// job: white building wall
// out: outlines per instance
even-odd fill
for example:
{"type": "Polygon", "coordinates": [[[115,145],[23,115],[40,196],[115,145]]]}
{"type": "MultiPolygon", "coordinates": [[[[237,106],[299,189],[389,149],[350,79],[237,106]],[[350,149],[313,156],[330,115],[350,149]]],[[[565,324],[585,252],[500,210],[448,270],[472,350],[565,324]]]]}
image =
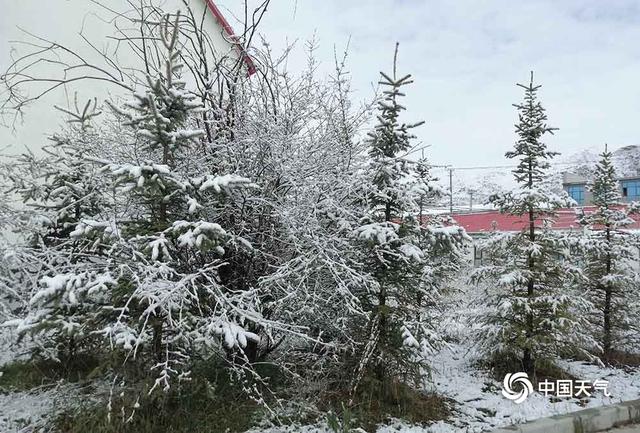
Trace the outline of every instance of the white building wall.
{"type": "MultiPolygon", "coordinates": [[[[36,35],[46,37],[76,50],[90,62],[99,59],[99,55],[83,41],[79,34],[81,32],[99,48],[113,53],[116,42],[107,38],[113,34],[113,26],[104,20],[113,14],[86,0],[21,0],[3,2],[0,17],[0,69],[3,74],[15,58],[31,50],[27,46],[13,44],[9,41],[28,40],[28,36],[19,30],[18,26],[36,35]]],[[[125,95],[126,89],[100,81],[79,81],[55,90],[31,105],[17,121],[4,115],[0,127],[0,154],[17,154],[25,151],[25,146],[37,154],[47,142],[47,136],[59,129],[64,120],[62,114],[52,108],[53,104],[68,107],[72,105],[75,92],[81,102],[96,96],[100,102],[107,98],[125,95]]],[[[189,0],[195,16],[204,17],[203,27],[207,30],[216,52],[211,54],[213,61],[227,55],[235,63],[241,53],[229,40],[222,27],[208,10],[206,0],[189,0]]],[[[185,9],[182,0],[153,0],[153,4],[169,12],[185,9]]],[[[105,0],[104,4],[116,11],[131,10],[126,0],[105,0]]],[[[43,65],[40,69],[40,76],[57,73],[56,67],[43,65]]],[[[136,61],[131,57],[126,59],[120,58],[121,63],[136,61]]],[[[35,95],[38,89],[32,86],[30,94],[35,95]]],[[[232,22],[227,11],[220,11],[232,22]]]]}

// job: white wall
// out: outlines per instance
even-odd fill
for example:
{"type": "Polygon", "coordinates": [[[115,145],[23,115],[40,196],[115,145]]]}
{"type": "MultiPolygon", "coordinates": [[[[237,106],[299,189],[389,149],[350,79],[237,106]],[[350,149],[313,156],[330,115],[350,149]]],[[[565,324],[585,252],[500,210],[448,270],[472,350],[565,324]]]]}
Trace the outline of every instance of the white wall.
{"type": "MultiPolygon", "coordinates": [[[[31,49],[22,45],[9,43],[13,40],[26,40],[31,38],[21,32],[18,26],[29,32],[52,39],[62,44],[72,47],[91,61],[100,57],[83,42],[79,34],[81,30],[100,49],[114,50],[115,42],[106,38],[113,33],[113,26],[103,20],[113,14],[88,0],[2,0],[0,16],[0,74],[11,64],[12,60],[31,49]]],[[[86,81],[58,89],[29,107],[23,119],[14,124],[15,129],[0,124],[0,153],[9,154],[23,153],[25,145],[36,152],[47,142],[46,137],[57,129],[63,120],[59,112],[51,108],[53,104],[68,106],[72,104],[74,93],[78,92],[80,102],[95,97],[102,100],[110,96],[121,95],[126,91],[119,87],[96,81],[86,81]]],[[[218,50],[220,55],[230,52],[237,56],[238,52],[225,38],[221,27],[216,22],[212,14],[207,11],[204,25],[218,50]]],[[[174,12],[179,9],[185,10],[181,0],[154,0],[154,5],[161,5],[167,12],[174,12]]],[[[189,0],[195,15],[200,18],[206,9],[205,0],[189,0]]],[[[112,9],[122,11],[128,8],[126,0],[102,0],[112,9]]],[[[40,73],[44,76],[55,69],[43,67],[40,73]]],[[[132,58],[122,59],[126,62],[136,61],[132,58]]],[[[4,120],[9,121],[5,115],[4,120]]]]}

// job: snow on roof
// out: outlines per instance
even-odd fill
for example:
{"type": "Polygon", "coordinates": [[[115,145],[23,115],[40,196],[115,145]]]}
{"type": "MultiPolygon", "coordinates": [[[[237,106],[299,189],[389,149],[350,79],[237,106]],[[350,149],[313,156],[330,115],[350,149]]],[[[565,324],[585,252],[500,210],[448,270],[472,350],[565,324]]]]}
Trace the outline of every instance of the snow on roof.
{"type": "Polygon", "coordinates": [[[251,57],[247,53],[244,46],[240,43],[231,26],[219,9],[215,4],[213,0],[205,0],[208,8],[223,29],[229,39],[239,51],[247,67],[247,75],[250,76],[256,72],[256,67],[251,57]]]}
{"type": "MultiPolygon", "coordinates": [[[[469,233],[473,234],[488,233],[495,231],[511,232],[520,231],[527,227],[527,215],[521,216],[500,213],[497,209],[488,211],[467,213],[454,213],[451,215],[454,220],[469,233]]],[[[577,222],[577,213],[580,209],[585,211],[587,214],[594,211],[596,207],[584,207],[580,208],[567,208],[556,211],[556,217],[554,222],[552,228],[556,230],[579,230],[583,227],[577,222]]],[[[625,229],[634,230],[640,229],[640,215],[629,215],[636,222],[625,229]]],[[[542,225],[541,219],[536,225],[542,225]]]]}

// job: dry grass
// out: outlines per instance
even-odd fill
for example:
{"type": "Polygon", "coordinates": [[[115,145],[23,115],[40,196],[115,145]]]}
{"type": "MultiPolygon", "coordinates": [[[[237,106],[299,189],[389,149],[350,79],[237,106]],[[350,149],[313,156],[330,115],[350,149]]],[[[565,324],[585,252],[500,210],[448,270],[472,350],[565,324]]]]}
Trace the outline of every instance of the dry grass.
{"type": "Polygon", "coordinates": [[[364,380],[356,394],[352,395],[345,389],[339,389],[332,392],[327,392],[320,403],[321,410],[338,414],[338,418],[344,418],[344,412],[348,411],[354,427],[361,427],[368,431],[374,431],[376,426],[388,422],[393,418],[401,419],[411,423],[426,425],[435,421],[447,419],[451,413],[449,400],[437,394],[419,391],[400,381],[392,379],[381,383],[374,379],[364,380]]]}

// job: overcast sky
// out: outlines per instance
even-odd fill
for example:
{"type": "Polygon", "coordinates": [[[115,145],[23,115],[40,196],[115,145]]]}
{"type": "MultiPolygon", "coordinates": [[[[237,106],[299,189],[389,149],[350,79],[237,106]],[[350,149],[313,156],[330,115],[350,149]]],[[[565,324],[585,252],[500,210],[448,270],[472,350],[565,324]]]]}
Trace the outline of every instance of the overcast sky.
{"type": "MultiPolygon", "coordinates": [[[[430,145],[429,155],[434,163],[461,166],[505,164],[503,153],[513,145],[515,110],[511,104],[520,100],[521,92],[514,83],[528,80],[530,70],[534,70],[538,81],[542,84],[541,97],[552,125],[561,128],[549,142],[551,147],[566,154],[608,143],[614,148],[638,143],[640,100],[640,2],[636,0],[454,0],[273,0],[260,30],[275,51],[298,39],[299,47],[315,33],[319,46],[316,55],[328,71],[332,64],[334,46],[341,51],[350,39],[349,64],[357,99],[372,96],[371,83],[377,80],[378,71],[390,69],[395,41],[400,42],[399,71],[414,74],[415,82],[407,91],[407,120],[426,120],[417,133],[420,141],[430,145]]],[[[82,18],[90,8],[88,0],[0,0],[2,12],[0,27],[0,70],[7,67],[9,46],[7,40],[16,36],[18,24],[41,34],[70,36],[80,28],[82,18]]],[[[26,122],[26,129],[12,136],[3,130],[0,140],[14,142],[35,141],[59,122],[43,108],[34,110],[37,121],[26,122]]],[[[238,26],[232,15],[241,13],[240,0],[217,0],[233,26],[238,26]]],[[[302,68],[304,55],[297,51],[290,65],[293,70],[302,68]]],[[[115,5],[122,0],[108,0],[115,5]]]]}

